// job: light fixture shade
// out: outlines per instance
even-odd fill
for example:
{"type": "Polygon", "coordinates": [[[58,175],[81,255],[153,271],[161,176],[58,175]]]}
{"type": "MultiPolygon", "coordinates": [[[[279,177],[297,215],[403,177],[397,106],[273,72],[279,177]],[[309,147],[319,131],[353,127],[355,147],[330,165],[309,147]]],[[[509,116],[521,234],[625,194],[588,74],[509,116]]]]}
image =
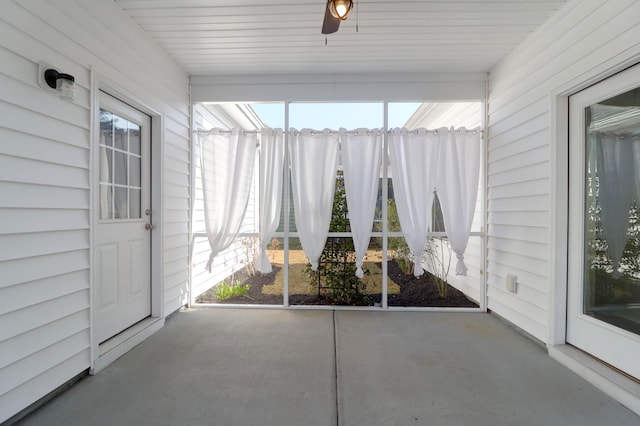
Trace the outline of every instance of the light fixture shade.
{"type": "Polygon", "coordinates": [[[72,76],[67,76],[72,78],[68,78],[60,77],[66,74],[61,74],[57,80],[56,85],[58,93],[61,98],[73,101],[76,97],[76,93],[75,80],[72,76]]]}
{"type": "Polygon", "coordinates": [[[332,16],[337,19],[344,20],[346,19],[349,13],[353,6],[353,0],[329,0],[329,9],[332,16]]]}
{"type": "Polygon", "coordinates": [[[44,73],[43,79],[47,86],[56,91],[61,98],[72,101],[75,100],[76,96],[75,77],[69,74],[61,73],[54,69],[48,68],[44,73]]]}

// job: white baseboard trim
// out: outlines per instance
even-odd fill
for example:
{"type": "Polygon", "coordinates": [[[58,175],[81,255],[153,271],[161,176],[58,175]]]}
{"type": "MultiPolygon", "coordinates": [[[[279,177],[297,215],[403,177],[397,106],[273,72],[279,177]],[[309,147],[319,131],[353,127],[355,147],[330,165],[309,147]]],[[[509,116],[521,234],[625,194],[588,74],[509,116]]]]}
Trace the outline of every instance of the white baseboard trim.
{"type": "Polygon", "coordinates": [[[548,355],[583,378],[600,390],[640,416],[640,384],[591,357],[570,345],[562,345],[548,346],[548,355]]]}
{"type": "Polygon", "coordinates": [[[140,322],[100,345],[98,349],[98,356],[89,372],[90,375],[95,375],[163,327],[165,322],[165,318],[156,318],[150,317],[140,322]]]}

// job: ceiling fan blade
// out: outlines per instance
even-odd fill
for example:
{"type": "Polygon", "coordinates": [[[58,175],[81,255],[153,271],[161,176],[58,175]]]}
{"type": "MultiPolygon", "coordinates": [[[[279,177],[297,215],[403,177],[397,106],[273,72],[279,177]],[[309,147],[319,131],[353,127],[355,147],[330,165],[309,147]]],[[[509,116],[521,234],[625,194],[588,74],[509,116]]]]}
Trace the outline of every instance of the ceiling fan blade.
{"type": "Polygon", "coordinates": [[[326,35],[327,34],[335,33],[339,29],[340,19],[333,17],[329,10],[329,3],[328,0],[326,5],[322,29],[321,33],[326,35]]]}

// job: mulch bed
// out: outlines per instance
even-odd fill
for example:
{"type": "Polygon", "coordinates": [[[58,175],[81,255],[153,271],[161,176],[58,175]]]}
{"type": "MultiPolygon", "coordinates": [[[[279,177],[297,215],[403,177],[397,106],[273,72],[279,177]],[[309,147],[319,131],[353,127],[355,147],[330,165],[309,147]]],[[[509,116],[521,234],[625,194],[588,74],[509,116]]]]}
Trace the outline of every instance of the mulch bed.
{"type": "MultiPolygon", "coordinates": [[[[400,294],[388,294],[388,305],[399,307],[479,307],[476,303],[467,298],[463,293],[448,285],[448,295],[446,299],[440,298],[432,275],[425,271],[424,275],[419,278],[403,273],[395,261],[388,261],[388,276],[400,286],[400,294]]],[[[208,290],[196,299],[196,303],[239,304],[268,304],[279,305],[283,304],[283,295],[276,295],[262,294],[262,286],[275,282],[275,275],[282,269],[274,264],[273,272],[263,275],[259,273],[253,276],[249,275],[245,269],[239,271],[225,280],[229,283],[239,281],[243,284],[247,284],[251,286],[250,290],[241,297],[221,301],[216,299],[213,289],[208,290]]],[[[327,298],[315,295],[289,294],[289,301],[290,305],[330,305],[331,301],[327,298]]],[[[370,295],[371,305],[381,302],[381,294],[370,295]]]]}

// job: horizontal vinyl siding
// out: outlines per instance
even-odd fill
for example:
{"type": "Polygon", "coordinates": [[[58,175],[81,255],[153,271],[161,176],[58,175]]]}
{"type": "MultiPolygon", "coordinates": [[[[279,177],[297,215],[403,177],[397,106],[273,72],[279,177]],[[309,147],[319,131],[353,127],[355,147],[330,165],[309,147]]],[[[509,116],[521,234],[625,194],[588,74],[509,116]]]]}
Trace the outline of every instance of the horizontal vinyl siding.
{"type": "Polygon", "coordinates": [[[190,168],[188,78],[114,3],[83,0],[33,1],[26,2],[5,0],[0,3],[0,181],[0,423],[90,367],[91,361],[90,319],[91,251],[91,128],[91,67],[153,108],[164,117],[164,186],[172,193],[163,200],[166,211],[162,213],[168,276],[155,278],[164,281],[165,315],[186,303],[188,268],[188,223],[190,168]],[[77,96],[73,103],[63,100],[38,86],[38,64],[42,60],[64,72],[75,75],[77,96]]]}
{"type": "MultiPolygon", "coordinates": [[[[185,120],[181,123],[171,123],[173,130],[165,132],[164,185],[164,210],[163,214],[164,232],[164,289],[165,293],[164,304],[165,313],[169,314],[189,302],[188,294],[189,282],[189,226],[188,213],[191,201],[190,188],[190,141],[188,116],[180,116],[185,120]]],[[[164,120],[166,125],[171,120],[164,120]]]]}
{"type": "Polygon", "coordinates": [[[546,343],[550,334],[550,308],[552,288],[551,265],[551,196],[555,183],[551,179],[551,158],[554,151],[550,111],[551,100],[549,95],[570,83],[588,81],[603,70],[634,57],[640,58],[640,1],[605,1],[572,1],[491,71],[489,99],[488,183],[488,307],[546,343]],[[518,290],[515,294],[505,291],[505,278],[510,272],[518,276],[518,290]]]}

